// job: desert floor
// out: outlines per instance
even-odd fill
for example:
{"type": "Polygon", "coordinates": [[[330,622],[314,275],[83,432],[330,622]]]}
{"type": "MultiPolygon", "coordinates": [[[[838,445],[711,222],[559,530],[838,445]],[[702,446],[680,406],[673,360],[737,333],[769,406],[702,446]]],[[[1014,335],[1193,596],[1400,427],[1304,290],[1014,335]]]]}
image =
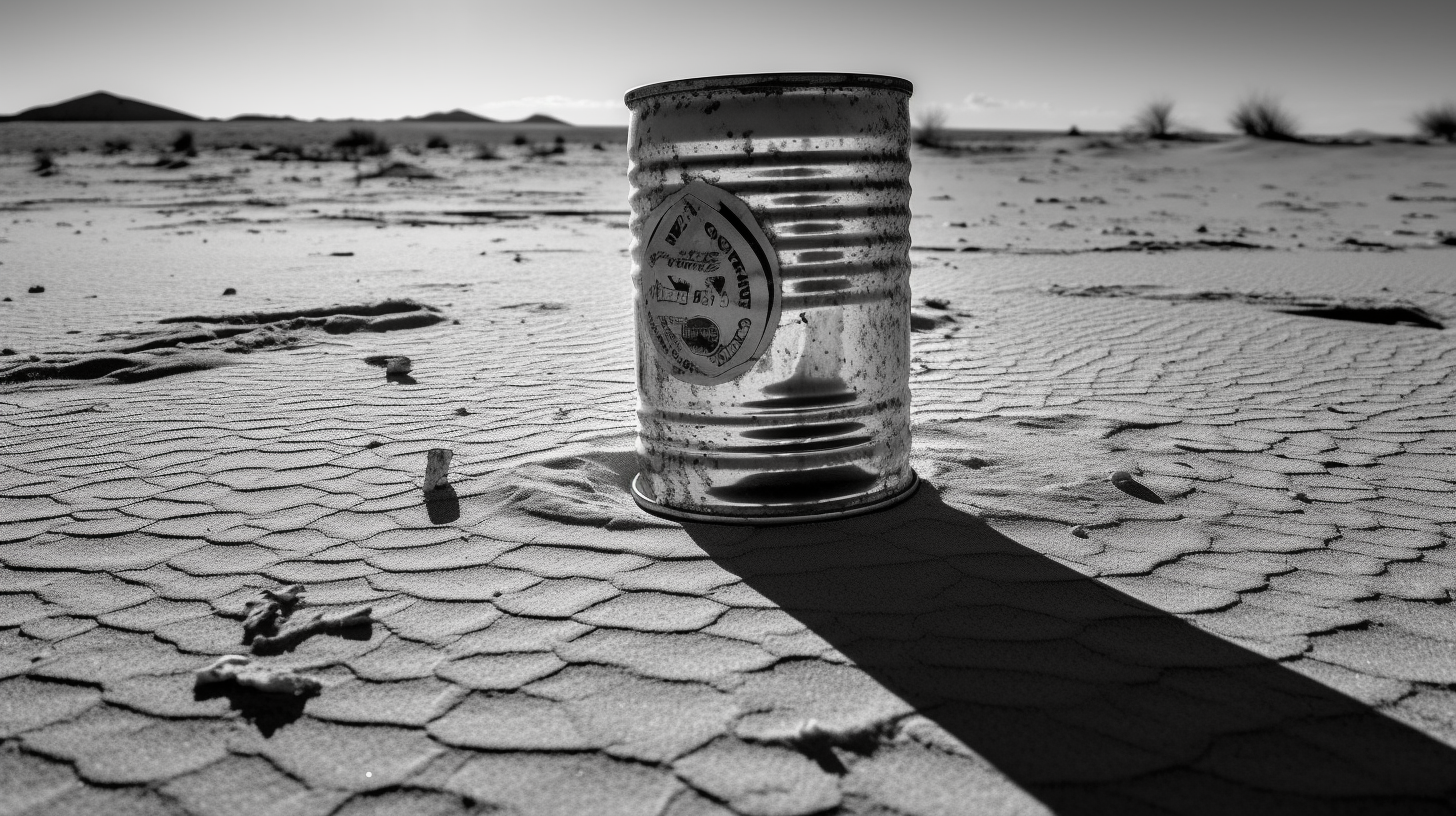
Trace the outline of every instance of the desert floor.
{"type": "Polygon", "coordinates": [[[630,499],[635,403],[624,145],[576,143],[552,157],[505,145],[498,161],[476,161],[471,146],[393,155],[439,177],[355,179],[354,164],[256,161],[251,150],[208,148],[185,167],[161,169],[153,152],[57,154],[58,174],[41,178],[22,149],[0,154],[0,296],[0,499],[0,812],[258,814],[523,812],[529,814],[1450,813],[1456,801],[1456,332],[1456,146],[1129,142],[1096,138],[1047,138],[914,153],[914,458],[925,485],[909,503],[862,518],[774,529],[680,524],[643,514],[630,499]],[[293,583],[307,591],[275,648],[254,648],[256,667],[293,670],[322,684],[314,697],[282,698],[230,684],[195,686],[196,671],[242,646],[248,601],[293,583]],[[427,501],[421,488],[426,449],[453,449],[450,489],[427,501]],[[414,369],[394,378],[365,359],[401,355],[414,369]],[[353,319],[323,306],[392,303],[353,319]],[[331,627],[332,616],[368,606],[366,623],[331,627]]]}

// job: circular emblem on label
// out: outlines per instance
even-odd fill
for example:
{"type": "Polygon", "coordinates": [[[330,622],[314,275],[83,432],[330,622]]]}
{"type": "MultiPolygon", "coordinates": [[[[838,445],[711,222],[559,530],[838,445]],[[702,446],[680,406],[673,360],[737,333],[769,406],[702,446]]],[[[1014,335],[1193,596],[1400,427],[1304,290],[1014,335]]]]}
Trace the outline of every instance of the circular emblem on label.
{"type": "Polygon", "coordinates": [[[639,336],[646,334],[673,377],[693,384],[712,385],[731,380],[745,373],[770,345],[780,313],[779,271],[773,248],[745,203],[732,194],[697,179],[663,201],[645,220],[645,244],[638,309],[639,336]]]}
{"type": "Polygon", "coordinates": [[[706,355],[711,353],[719,347],[719,333],[717,325],[707,318],[701,317],[693,317],[684,322],[682,330],[682,338],[689,351],[699,355],[706,355]]]}

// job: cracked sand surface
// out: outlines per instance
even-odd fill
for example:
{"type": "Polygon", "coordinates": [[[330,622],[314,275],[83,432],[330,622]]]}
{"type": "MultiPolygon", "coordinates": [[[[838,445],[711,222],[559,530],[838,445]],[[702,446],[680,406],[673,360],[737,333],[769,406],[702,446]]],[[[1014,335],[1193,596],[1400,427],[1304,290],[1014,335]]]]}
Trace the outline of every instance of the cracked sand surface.
{"type": "MultiPolygon", "coordinates": [[[[1252,305],[1261,293],[1409,301],[1449,321],[1456,309],[1446,251],[956,256],[917,251],[913,285],[931,323],[913,336],[915,467],[927,484],[901,507],[858,519],[773,529],[681,525],[641,514],[628,496],[635,405],[625,230],[593,216],[550,215],[457,228],[304,221],[260,245],[236,223],[187,227],[213,239],[146,266],[167,244],[152,232],[104,231],[146,287],[203,258],[185,285],[205,294],[158,291],[167,308],[132,309],[133,292],[97,328],[213,310],[225,283],[244,291],[222,303],[241,312],[415,295],[426,285],[453,322],[382,334],[331,336],[143,384],[41,383],[0,387],[0,810],[122,812],[707,814],[1156,812],[1445,813],[1456,807],[1456,468],[1456,342],[1449,331],[1287,314],[1252,305]],[[319,695],[296,700],[196,690],[195,671],[240,648],[249,600],[292,583],[308,588],[298,614],[373,609],[371,626],[303,637],[254,664],[316,678],[319,695]],[[1049,296],[1046,288],[1151,285],[1250,292],[1243,301],[1049,296]],[[454,450],[449,494],[421,492],[426,450],[454,450]],[[411,358],[411,381],[390,381],[361,360],[377,353],[411,358]],[[498,236],[514,247],[577,250],[517,260],[492,248],[498,236]],[[299,275],[299,265],[354,264],[349,274],[299,275]],[[303,259],[320,241],[357,257],[303,259]]],[[[45,301],[7,303],[6,343],[66,352],[84,341],[58,332],[92,280],[44,257],[55,239],[24,223],[7,228],[0,281],[46,280],[45,301]]],[[[917,190],[952,189],[954,201],[916,201],[938,219],[1046,155],[993,164],[917,154],[917,190]]],[[[1061,197],[1113,188],[1124,159],[1077,159],[1088,169],[1061,197]]],[[[128,217],[116,204],[45,204],[48,221],[128,217]]],[[[1157,171],[1141,169],[1151,190],[1200,192],[1207,179],[1157,171]]],[[[1202,171],[1265,179],[1255,158],[1202,171]]],[[[584,159],[583,173],[620,173],[620,153],[584,159]]],[[[431,195],[417,187],[387,188],[404,203],[431,195]]]]}

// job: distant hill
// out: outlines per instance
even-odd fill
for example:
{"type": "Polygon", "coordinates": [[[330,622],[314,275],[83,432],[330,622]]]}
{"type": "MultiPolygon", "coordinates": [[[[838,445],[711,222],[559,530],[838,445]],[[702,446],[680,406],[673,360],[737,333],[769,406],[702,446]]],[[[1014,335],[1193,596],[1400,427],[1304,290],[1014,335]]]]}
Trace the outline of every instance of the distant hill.
{"type": "Polygon", "coordinates": [[[51,105],[34,107],[1,119],[17,121],[201,121],[198,117],[141,101],[119,97],[103,91],[51,105]]]}
{"type": "Polygon", "coordinates": [[[230,118],[228,121],[242,122],[247,121],[278,122],[294,122],[299,121],[295,117],[289,116],[277,116],[258,114],[242,114],[230,118]]]}
{"type": "Polygon", "coordinates": [[[559,119],[543,114],[536,114],[511,124],[541,124],[565,126],[574,126],[569,123],[559,119]]]}
{"type": "Polygon", "coordinates": [[[418,117],[406,117],[400,120],[407,122],[435,122],[458,123],[497,123],[498,120],[491,119],[462,109],[456,109],[449,112],[437,112],[418,117]]]}

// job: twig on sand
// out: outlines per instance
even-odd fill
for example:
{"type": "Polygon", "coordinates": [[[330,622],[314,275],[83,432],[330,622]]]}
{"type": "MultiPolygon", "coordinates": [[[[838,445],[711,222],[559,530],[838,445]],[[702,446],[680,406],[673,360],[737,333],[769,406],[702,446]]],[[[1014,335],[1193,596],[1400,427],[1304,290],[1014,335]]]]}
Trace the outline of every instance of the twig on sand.
{"type": "Polygon", "coordinates": [[[253,659],[243,655],[225,655],[196,673],[195,683],[198,688],[211,685],[230,683],[268,693],[297,696],[312,696],[320,691],[321,685],[317,680],[296,674],[291,671],[279,669],[269,669],[253,664],[253,659]]]}
{"type": "Polygon", "coordinates": [[[372,621],[372,608],[367,606],[345,613],[328,614],[321,612],[312,612],[299,619],[291,618],[283,622],[276,635],[254,637],[251,644],[252,653],[261,655],[278,653],[290,650],[313,635],[368,626],[372,621]]]}
{"type": "Polygon", "coordinates": [[[244,604],[246,615],[243,626],[244,632],[242,642],[245,645],[251,644],[256,638],[276,634],[279,624],[284,621],[302,599],[306,589],[301,585],[294,584],[275,590],[261,590],[257,597],[244,604]]]}
{"type": "Polygon", "coordinates": [[[290,650],[313,635],[368,626],[372,621],[372,608],[367,606],[347,612],[330,614],[318,611],[295,617],[295,609],[304,603],[305,587],[295,584],[272,590],[261,590],[256,597],[245,604],[243,644],[249,645],[254,655],[274,654],[290,650]]]}

